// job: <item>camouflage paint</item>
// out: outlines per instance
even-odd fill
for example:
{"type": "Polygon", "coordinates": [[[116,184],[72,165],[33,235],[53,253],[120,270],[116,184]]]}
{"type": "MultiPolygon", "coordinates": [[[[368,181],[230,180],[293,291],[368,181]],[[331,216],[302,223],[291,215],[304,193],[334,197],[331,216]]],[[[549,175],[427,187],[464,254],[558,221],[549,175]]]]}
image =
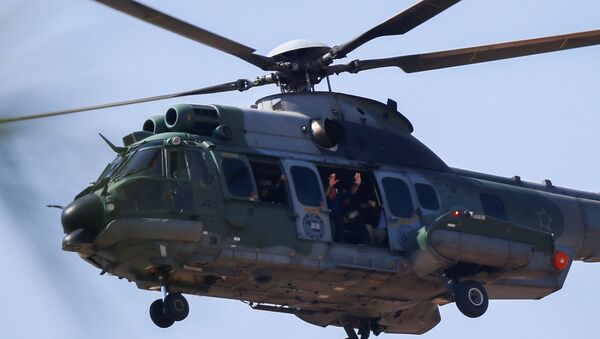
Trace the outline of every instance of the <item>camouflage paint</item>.
{"type": "Polygon", "coordinates": [[[101,196],[107,228],[90,243],[67,236],[67,250],[79,252],[84,260],[105,271],[134,282],[142,289],[158,290],[157,268],[170,268],[169,288],[174,291],[292,307],[300,318],[320,326],[341,326],[347,320],[377,319],[380,331],[392,333],[423,333],[440,322],[437,306],[450,302],[451,298],[439,275],[445,271],[461,271],[463,263],[442,258],[431,249],[428,237],[448,212],[456,209],[484,214],[480,194],[491,194],[501,199],[506,208],[506,220],[489,219],[466,225],[460,232],[492,239],[529,243],[536,248],[526,267],[512,271],[487,266],[472,269],[459,278],[482,281],[492,298],[539,298],[560,289],[568,271],[553,271],[549,258],[555,247],[567,252],[570,259],[594,261],[599,257],[600,195],[589,193],[580,196],[566,189],[530,187],[519,182],[448,168],[435,154],[413,137],[410,122],[390,106],[367,99],[335,93],[299,93],[267,97],[257,103],[257,109],[244,109],[226,106],[178,106],[180,110],[193,113],[194,107],[217,109],[219,128],[231,134],[195,135],[178,131],[153,135],[127,146],[130,153],[141,147],[188,148],[204,152],[209,174],[207,180],[193,182],[165,177],[131,176],[97,183],[83,192],[101,196]],[[231,195],[225,182],[221,162],[224,157],[236,158],[248,165],[249,159],[296,160],[369,172],[380,171],[403,174],[411,188],[413,202],[418,206],[413,183],[426,183],[434,187],[440,202],[440,209],[414,211],[418,223],[404,253],[380,247],[298,239],[295,218],[298,212],[289,204],[275,205],[260,201],[254,196],[242,197],[231,195]],[[310,132],[310,121],[336,120],[347,130],[338,147],[324,148],[315,144],[310,132]],[[150,199],[152,208],[143,210],[135,207],[143,199],[150,199]],[[181,146],[172,145],[175,136],[184,141],[181,146]],[[277,125],[267,124],[269,117],[276,117],[277,125]]]}

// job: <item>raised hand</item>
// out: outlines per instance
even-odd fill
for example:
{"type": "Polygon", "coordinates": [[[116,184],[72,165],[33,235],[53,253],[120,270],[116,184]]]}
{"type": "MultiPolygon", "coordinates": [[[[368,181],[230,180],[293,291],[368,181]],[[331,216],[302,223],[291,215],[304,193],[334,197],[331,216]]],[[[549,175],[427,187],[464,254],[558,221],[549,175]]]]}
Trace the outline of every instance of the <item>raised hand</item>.
{"type": "Polygon", "coordinates": [[[362,182],[361,175],[361,174],[357,172],[356,174],[355,172],[354,179],[354,184],[360,186],[361,182],[362,182]]]}
{"type": "Polygon", "coordinates": [[[335,186],[339,181],[340,180],[336,179],[336,175],[337,174],[333,173],[329,176],[329,187],[331,188],[335,186]]]}

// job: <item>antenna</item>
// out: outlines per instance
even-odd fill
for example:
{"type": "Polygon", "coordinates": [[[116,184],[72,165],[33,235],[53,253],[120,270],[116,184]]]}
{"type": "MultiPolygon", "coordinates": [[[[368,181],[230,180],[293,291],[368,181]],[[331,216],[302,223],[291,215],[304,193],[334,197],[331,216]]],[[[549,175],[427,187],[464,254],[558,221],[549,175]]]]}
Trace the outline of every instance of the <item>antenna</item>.
{"type": "Polygon", "coordinates": [[[107,144],[113,151],[121,156],[126,152],[126,148],[124,147],[119,147],[115,145],[111,142],[105,137],[100,133],[98,133],[99,135],[107,144]]]}

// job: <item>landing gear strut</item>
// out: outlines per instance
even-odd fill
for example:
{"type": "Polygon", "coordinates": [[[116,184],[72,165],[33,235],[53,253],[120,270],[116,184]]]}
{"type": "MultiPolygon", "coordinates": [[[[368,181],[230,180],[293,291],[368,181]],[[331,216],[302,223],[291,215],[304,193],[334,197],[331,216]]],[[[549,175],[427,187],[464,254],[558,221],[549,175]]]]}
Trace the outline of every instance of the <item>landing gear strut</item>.
{"type": "Polygon", "coordinates": [[[487,310],[489,302],[487,293],[484,287],[478,282],[471,280],[456,282],[445,275],[443,277],[447,286],[452,293],[456,304],[459,310],[468,317],[475,318],[482,316],[487,310]]]}
{"type": "Polygon", "coordinates": [[[168,293],[166,282],[166,278],[160,274],[159,279],[161,286],[161,290],[163,294],[163,298],[155,300],[151,305],[149,310],[151,318],[155,325],[162,328],[167,328],[174,324],[175,321],[182,321],[189,315],[189,305],[184,296],[180,293],[168,293]]]}
{"type": "Polygon", "coordinates": [[[370,335],[371,331],[371,327],[369,326],[370,324],[368,320],[364,320],[360,322],[360,326],[358,329],[358,336],[357,334],[354,329],[354,328],[350,323],[346,323],[343,327],[347,335],[347,339],[359,339],[359,335],[360,335],[360,339],[368,339],[370,335]]]}

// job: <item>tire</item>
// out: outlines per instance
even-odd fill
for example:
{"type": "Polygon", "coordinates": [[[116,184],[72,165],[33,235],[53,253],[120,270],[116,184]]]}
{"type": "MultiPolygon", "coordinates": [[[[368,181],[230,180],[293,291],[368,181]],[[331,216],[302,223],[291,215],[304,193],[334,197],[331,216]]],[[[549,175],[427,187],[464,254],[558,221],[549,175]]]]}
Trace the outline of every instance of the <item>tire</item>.
{"type": "Polygon", "coordinates": [[[149,310],[151,318],[155,325],[161,328],[167,328],[173,325],[174,321],[166,315],[164,307],[163,299],[156,299],[151,305],[149,310]]]}
{"type": "Polygon", "coordinates": [[[459,310],[466,316],[472,318],[476,318],[482,316],[486,311],[488,307],[489,301],[485,288],[478,282],[469,280],[457,284],[454,292],[455,302],[459,310]]]}
{"type": "Polygon", "coordinates": [[[167,295],[164,301],[164,308],[166,316],[175,321],[182,321],[188,316],[189,312],[189,305],[187,301],[183,295],[179,293],[174,293],[167,295]]]}

